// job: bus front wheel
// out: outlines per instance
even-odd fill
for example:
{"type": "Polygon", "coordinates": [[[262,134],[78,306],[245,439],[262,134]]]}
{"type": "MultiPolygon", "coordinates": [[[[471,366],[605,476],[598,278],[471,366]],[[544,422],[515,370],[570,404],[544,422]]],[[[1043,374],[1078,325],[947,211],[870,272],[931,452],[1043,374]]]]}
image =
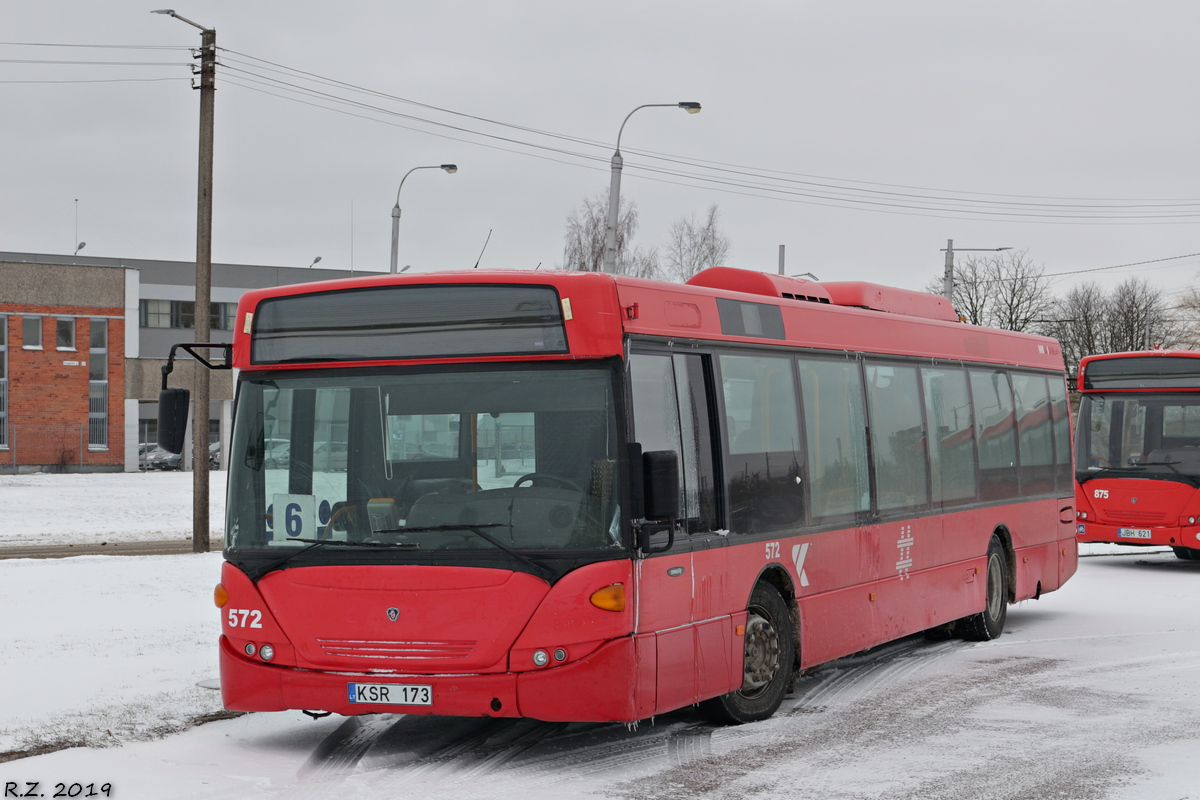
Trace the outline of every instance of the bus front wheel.
{"type": "Polygon", "coordinates": [[[980,613],[963,618],[958,624],[958,632],[965,639],[976,641],[986,641],[1000,637],[1006,621],[1008,601],[1008,567],[1003,546],[999,538],[992,536],[987,553],[986,608],[980,613]]]}
{"type": "Polygon", "coordinates": [[[1181,546],[1172,546],[1172,550],[1177,558],[1183,560],[1200,560],[1200,550],[1181,546]]]}
{"type": "Polygon", "coordinates": [[[796,647],[791,617],[787,604],[778,590],[769,583],[761,582],[754,589],[748,606],[744,640],[743,684],[738,690],[700,703],[701,712],[714,722],[739,724],[767,719],[778,709],[789,687],[795,659],[796,647]]]}

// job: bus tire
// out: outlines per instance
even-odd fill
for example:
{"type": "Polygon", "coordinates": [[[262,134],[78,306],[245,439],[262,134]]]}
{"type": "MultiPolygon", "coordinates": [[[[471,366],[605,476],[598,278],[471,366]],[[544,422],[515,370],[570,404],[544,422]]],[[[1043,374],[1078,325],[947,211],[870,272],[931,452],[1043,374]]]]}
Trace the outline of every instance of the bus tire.
{"type": "Polygon", "coordinates": [[[1183,560],[1200,560],[1200,550],[1181,546],[1172,546],[1172,550],[1177,558],[1183,560]]]}
{"type": "Polygon", "coordinates": [[[759,582],[752,593],[748,607],[744,639],[743,685],[733,692],[701,702],[699,706],[702,714],[712,721],[723,724],[739,724],[763,720],[771,717],[781,704],[790,686],[796,654],[796,645],[791,615],[787,604],[777,588],[767,582],[759,582]]]}
{"type": "Polygon", "coordinates": [[[1001,636],[1006,620],[1008,601],[1008,566],[1003,546],[998,537],[992,536],[987,555],[986,582],[986,605],[983,611],[960,620],[958,625],[959,633],[963,638],[974,641],[988,641],[1001,636]]]}

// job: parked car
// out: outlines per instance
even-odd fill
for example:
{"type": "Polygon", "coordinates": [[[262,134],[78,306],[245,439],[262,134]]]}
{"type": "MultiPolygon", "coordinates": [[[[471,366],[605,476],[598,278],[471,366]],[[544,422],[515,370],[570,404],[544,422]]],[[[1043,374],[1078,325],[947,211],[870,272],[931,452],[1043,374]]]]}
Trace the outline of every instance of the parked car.
{"type": "Polygon", "coordinates": [[[156,446],[155,444],[142,442],[138,446],[138,464],[140,470],[146,470],[148,467],[148,458],[149,454],[156,446]]]}
{"type": "Polygon", "coordinates": [[[290,440],[269,438],[265,440],[264,466],[268,469],[287,469],[290,461],[290,440]]]}
{"type": "Polygon", "coordinates": [[[171,453],[162,447],[156,446],[147,454],[146,462],[148,470],[180,470],[182,467],[182,459],[181,454],[171,453]]]}
{"type": "Polygon", "coordinates": [[[219,441],[213,442],[209,445],[209,463],[210,469],[219,469],[221,462],[221,444],[219,441]]]}
{"type": "Polygon", "coordinates": [[[348,456],[348,451],[346,442],[315,442],[314,447],[314,455],[313,464],[315,470],[323,472],[343,472],[347,470],[348,456]]]}

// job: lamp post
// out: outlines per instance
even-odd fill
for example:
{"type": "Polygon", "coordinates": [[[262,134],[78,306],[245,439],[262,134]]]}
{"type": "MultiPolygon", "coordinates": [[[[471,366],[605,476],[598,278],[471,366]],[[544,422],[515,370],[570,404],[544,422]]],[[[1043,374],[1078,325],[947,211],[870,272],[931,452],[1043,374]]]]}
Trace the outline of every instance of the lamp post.
{"type": "Polygon", "coordinates": [[[603,272],[615,273],[616,265],[617,227],[618,223],[621,174],[623,167],[623,160],[620,150],[620,142],[624,126],[632,115],[642,108],[655,107],[675,107],[682,108],[690,114],[700,113],[701,107],[699,102],[680,102],[667,104],[649,104],[638,106],[628,114],[619,129],[615,151],[612,157],[608,215],[603,263],[603,272]]]}
{"type": "MultiPolygon", "coordinates": [[[[173,9],[161,9],[150,12],[168,15],[199,29],[201,34],[199,85],[200,101],[197,212],[196,277],[194,312],[195,342],[207,344],[210,340],[213,148],[216,41],[216,31],[178,15],[173,9]]],[[[198,366],[193,371],[194,384],[193,397],[193,552],[207,552],[209,548],[209,412],[210,386],[208,370],[198,366]]]]}
{"type": "MultiPolygon", "coordinates": [[[[953,286],[954,256],[955,250],[952,239],[948,239],[947,244],[947,248],[942,249],[946,253],[945,262],[943,288],[943,295],[949,300],[953,301],[953,286]]],[[[1010,247],[1000,247],[998,248],[957,248],[957,252],[976,251],[997,252],[1013,249],[1010,247]]]]}
{"type": "Polygon", "coordinates": [[[403,176],[397,191],[396,202],[391,212],[392,220],[391,245],[390,272],[397,273],[398,243],[399,222],[401,214],[399,203],[400,192],[407,177],[415,171],[423,169],[440,169],[450,174],[457,172],[458,167],[454,164],[441,164],[443,165],[420,166],[411,169],[403,176]]]}

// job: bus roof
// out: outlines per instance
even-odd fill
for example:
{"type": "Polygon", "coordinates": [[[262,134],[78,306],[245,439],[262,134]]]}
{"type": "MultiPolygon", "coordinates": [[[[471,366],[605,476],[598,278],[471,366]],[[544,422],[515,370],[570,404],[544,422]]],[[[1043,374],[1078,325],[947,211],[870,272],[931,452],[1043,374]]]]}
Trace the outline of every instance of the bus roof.
{"type": "Polygon", "coordinates": [[[1050,338],[959,323],[948,301],[940,296],[859,282],[824,283],[726,267],[713,267],[681,284],[590,272],[477,270],[419,274],[390,274],[254,290],[242,296],[235,327],[234,364],[241,368],[286,368],[437,360],[459,362],[519,358],[557,359],[598,358],[622,355],[627,335],[666,337],[677,340],[752,342],[846,352],[864,352],[1063,369],[1060,345],[1050,338]],[[338,340],[338,349],[310,353],[306,349],[323,334],[338,340]],[[299,350],[259,348],[271,336],[281,342],[300,342],[299,350]],[[453,329],[435,330],[443,313],[456,319],[453,329]],[[344,346],[369,339],[375,350],[344,346]],[[420,346],[409,350],[414,331],[420,332],[420,346]],[[537,321],[531,324],[528,309],[535,307],[537,321]]]}

